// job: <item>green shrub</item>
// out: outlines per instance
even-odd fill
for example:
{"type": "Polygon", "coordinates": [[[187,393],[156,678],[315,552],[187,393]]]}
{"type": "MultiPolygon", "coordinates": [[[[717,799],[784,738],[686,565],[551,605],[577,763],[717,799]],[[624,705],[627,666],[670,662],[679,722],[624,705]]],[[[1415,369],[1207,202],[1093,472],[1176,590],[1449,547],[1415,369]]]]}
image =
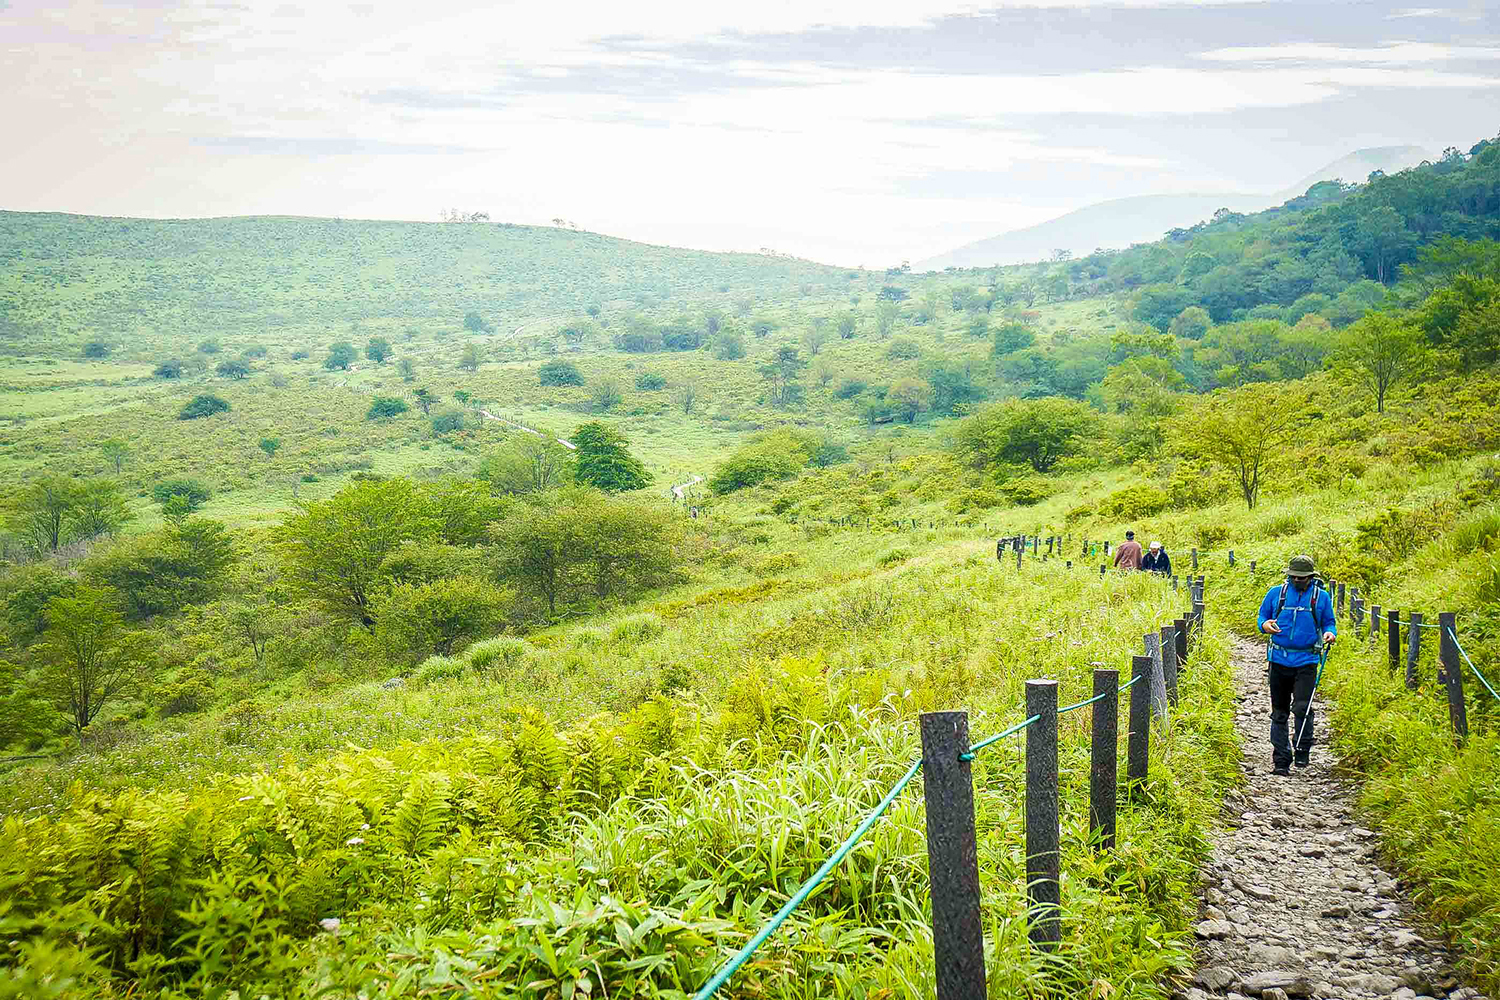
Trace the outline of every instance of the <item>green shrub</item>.
{"type": "Polygon", "coordinates": [[[656,391],[665,389],[668,383],[664,376],[655,372],[642,372],[635,380],[635,389],[646,391],[656,391]]]}
{"type": "Polygon", "coordinates": [[[447,408],[432,416],[431,421],[432,430],[435,435],[441,435],[463,430],[469,426],[470,420],[466,413],[457,409],[447,408]]]}
{"type": "Polygon", "coordinates": [[[885,358],[896,360],[913,360],[921,356],[921,347],[914,339],[902,337],[893,340],[885,351],[885,358]]]}
{"type": "Polygon", "coordinates": [[[851,378],[842,380],[834,392],[834,396],[839,399],[846,400],[856,397],[865,391],[868,386],[867,382],[861,379],[851,378]]]}
{"type": "Polygon", "coordinates": [[[1051,483],[1045,478],[1038,476],[1023,476],[1010,479],[999,485],[998,490],[1018,506],[1032,506],[1046,499],[1054,491],[1051,483]]]}
{"type": "Polygon", "coordinates": [[[912,550],[903,547],[889,550],[876,561],[880,567],[887,568],[902,563],[912,558],[914,554],[912,550]]]}
{"type": "Polygon", "coordinates": [[[203,669],[190,669],[161,691],[158,701],[158,712],[164,718],[198,712],[208,707],[213,702],[214,688],[212,678],[203,669]]]}
{"type": "Polygon", "coordinates": [[[755,560],[749,564],[748,569],[756,575],[764,577],[784,573],[804,565],[805,561],[802,556],[795,552],[770,553],[755,560]]]}
{"type": "Polygon", "coordinates": [[[179,412],[178,420],[188,420],[206,417],[231,410],[230,404],[221,398],[211,394],[201,394],[195,397],[179,412]]]}
{"type": "Polygon", "coordinates": [[[409,408],[408,404],[402,399],[396,397],[376,396],[366,414],[366,419],[388,419],[407,412],[409,408]]]}
{"type": "Polygon", "coordinates": [[[1454,527],[1447,537],[1447,542],[1452,552],[1459,556],[1480,551],[1494,552],[1500,542],[1500,509],[1491,508],[1477,513],[1454,527]]]}
{"type": "Polygon", "coordinates": [[[487,672],[494,673],[511,670],[524,659],[532,648],[525,640],[511,636],[503,636],[476,643],[465,652],[471,668],[477,673],[487,672]]]}
{"type": "Polygon", "coordinates": [[[212,490],[198,479],[179,477],[159,481],[152,488],[152,497],[157,503],[165,506],[171,499],[180,498],[184,501],[189,512],[198,510],[212,495],[212,490]]]}
{"type": "Polygon", "coordinates": [[[461,677],[469,665],[469,661],[462,657],[452,657],[440,655],[432,655],[422,662],[412,673],[413,682],[420,686],[426,686],[441,681],[451,680],[461,677]]]}
{"type": "Polygon", "coordinates": [[[1258,538],[1271,541],[1283,539],[1300,533],[1306,528],[1305,519],[1299,514],[1284,514],[1271,517],[1261,521],[1255,530],[1255,534],[1258,538]]]}
{"type": "Polygon", "coordinates": [[[1230,539],[1230,530],[1228,526],[1223,524],[1200,524],[1195,528],[1194,536],[1200,549],[1211,550],[1223,545],[1230,539]]]}
{"type": "Polygon", "coordinates": [[[610,638],[612,642],[628,647],[650,641],[663,633],[665,625],[656,614],[644,613],[627,616],[614,623],[610,630],[610,638]]]}
{"type": "Polygon", "coordinates": [[[1097,506],[1101,513],[1123,520],[1134,520],[1160,513],[1169,506],[1170,498],[1164,490],[1149,484],[1136,484],[1110,494],[1100,501],[1097,506]]]}
{"type": "Polygon", "coordinates": [[[570,362],[562,361],[553,361],[542,365],[538,370],[539,383],[544,386],[580,386],[584,384],[585,380],[578,368],[570,362]]]}

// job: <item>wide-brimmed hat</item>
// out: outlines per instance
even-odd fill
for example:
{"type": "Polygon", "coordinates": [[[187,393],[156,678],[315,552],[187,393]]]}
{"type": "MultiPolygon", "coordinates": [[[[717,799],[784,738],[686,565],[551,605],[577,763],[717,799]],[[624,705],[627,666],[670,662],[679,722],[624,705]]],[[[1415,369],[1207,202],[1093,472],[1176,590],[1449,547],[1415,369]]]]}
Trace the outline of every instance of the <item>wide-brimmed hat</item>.
{"type": "Polygon", "coordinates": [[[1314,560],[1308,555],[1299,555],[1291,558],[1285,571],[1287,575],[1296,576],[1310,576],[1316,573],[1314,560]]]}

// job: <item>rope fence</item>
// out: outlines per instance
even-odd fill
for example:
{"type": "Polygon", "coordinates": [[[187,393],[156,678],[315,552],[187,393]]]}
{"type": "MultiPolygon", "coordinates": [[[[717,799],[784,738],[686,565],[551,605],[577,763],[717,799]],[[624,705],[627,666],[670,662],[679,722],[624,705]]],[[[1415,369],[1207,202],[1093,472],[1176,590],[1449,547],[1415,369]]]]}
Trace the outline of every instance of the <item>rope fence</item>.
{"type": "Polygon", "coordinates": [[[1169,705],[1177,703],[1177,676],[1202,630],[1202,581],[1194,586],[1194,608],[1172,624],[1144,636],[1146,655],[1132,656],[1131,679],[1120,685],[1117,670],[1095,668],[1093,696],[1058,708],[1056,680],[1026,681],[1026,719],[969,746],[967,712],[928,712],[920,716],[923,750],[855,829],[787,901],[694,995],[694,1000],[708,1000],[734,976],[847,857],[921,770],[924,776],[930,887],[933,903],[933,937],[938,996],[984,996],[985,988],[971,761],[984,750],[1013,735],[1026,731],[1026,835],[1029,938],[1035,948],[1052,951],[1061,941],[1059,771],[1057,748],[1058,716],[1106,701],[1093,715],[1090,776],[1090,840],[1106,851],[1114,848],[1118,791],[1118,696],[1130,691],[1126,786],[1131,797],[1143,797],[1149,766],[1149,744],[1152,716],[1164,725],[1169,705]]]}

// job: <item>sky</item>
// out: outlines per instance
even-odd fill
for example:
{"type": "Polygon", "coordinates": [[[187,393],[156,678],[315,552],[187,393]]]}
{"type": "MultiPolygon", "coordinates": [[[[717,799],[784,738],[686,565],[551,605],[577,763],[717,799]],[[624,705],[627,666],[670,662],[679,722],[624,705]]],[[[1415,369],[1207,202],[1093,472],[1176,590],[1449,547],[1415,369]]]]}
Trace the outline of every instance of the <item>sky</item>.
{"type": "Polygon", "coordinates": [[[325,3],[0,2],[0,209],[153,217],[271,214],[436,221],[444,208],[488,212],[493,220],[546,225],[563,218],[583,229],[649,242],[716,250],[772,250],[840,265],[882,267],[1038,222],[1100,200],[1137,194],[1276,191],[1356,148],[1395,145],[1467,148],[1500,128],[1500,5],[1475,2],[1428,8],[1391,3],[1044,1],[999,5],[983,0],[696,0],[325,3]]]}

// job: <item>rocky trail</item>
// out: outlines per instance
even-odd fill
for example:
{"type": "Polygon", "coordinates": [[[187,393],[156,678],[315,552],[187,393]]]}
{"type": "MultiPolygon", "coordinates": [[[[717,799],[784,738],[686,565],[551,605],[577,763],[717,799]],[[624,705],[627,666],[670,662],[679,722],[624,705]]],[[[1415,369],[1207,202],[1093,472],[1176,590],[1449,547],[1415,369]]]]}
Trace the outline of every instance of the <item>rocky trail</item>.
{"type": "MultiPolygon", "coordinates": [[[[1272,776],[1268,733],[1270,712],[1262,646],[1238,640],[1233,656],[1240,689],[1236,720],[1243,742],[1245,785],[1225,800],[1225,822],[1205,873],[1206,888],[1202,917],[1197,927],[1200,966],[1186,1000],[1254,997],[1275,1000],[1291,997],[1473,1000],[1482,994],[1459,983],[1450,956],[1440,937],[1427,935],[1416,923],[1416,911],[1397,883],[1378,863],[1376,834],[1358,825],[1353,810],[1357,788],[1335,772],[1335,757],[1321,745],[1312,749],[1311,766],[1288,777],[1272,776]]],[[[1318,737],[1325,736],[1327,715],[1319,708],[1318,737]]]]}

